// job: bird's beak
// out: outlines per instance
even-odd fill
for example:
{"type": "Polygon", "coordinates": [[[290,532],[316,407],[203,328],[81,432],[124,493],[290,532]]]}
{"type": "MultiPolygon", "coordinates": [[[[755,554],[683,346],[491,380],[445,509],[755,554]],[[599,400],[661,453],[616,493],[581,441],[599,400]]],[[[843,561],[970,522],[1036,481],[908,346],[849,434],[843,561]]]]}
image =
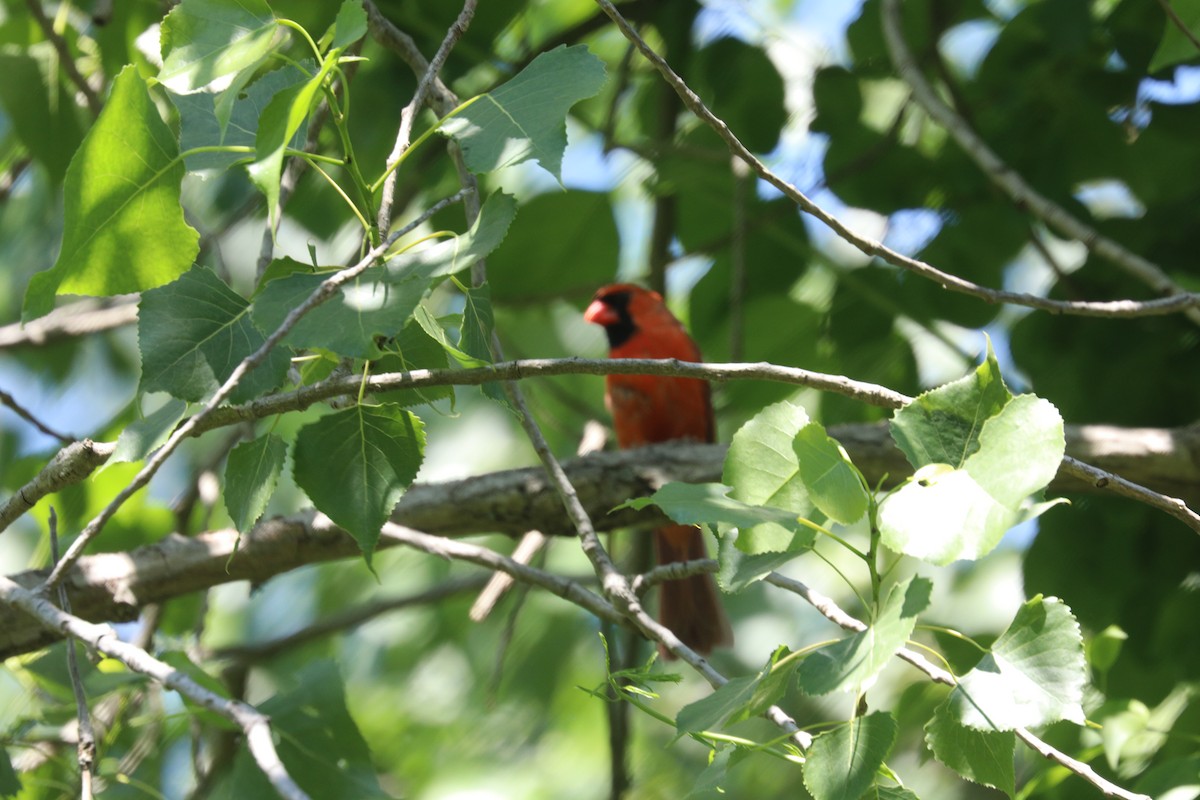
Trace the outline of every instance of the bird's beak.
{"type": "Polygon", "coordinates": [[[601,300],[597,299],[592,301],[585,311],[583,317],[588,322],[604,326],[612,325],[620,321],[619,313],[601,300]]]}

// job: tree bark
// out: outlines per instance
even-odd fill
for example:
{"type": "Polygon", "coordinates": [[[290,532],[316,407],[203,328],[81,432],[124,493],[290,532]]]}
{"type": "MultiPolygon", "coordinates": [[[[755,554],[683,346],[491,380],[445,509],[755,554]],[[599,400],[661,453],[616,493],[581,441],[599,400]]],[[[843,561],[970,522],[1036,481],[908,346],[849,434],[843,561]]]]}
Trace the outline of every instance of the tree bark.
{"type": "MultiPolygon", "coordinates": [[[[357,556],[359,548],[349,535],[310,512],[289,517],[265,520],[240,539],[236,529],[212,530],[190,538],[174,534],[155,544],[120,553],[104,553],[83,557],[65,581],[75,615],[94,622],[135,620],[142,606],[237,580],[261,581],[304,565],[357,556]]],[[[551,535],[574,535],[558,496],[539,467],[499,472],[447,483],[413,485],[397,506],[391,519],[400,525],[438,535],[455,536],[494,532],[518,536],[533,527],[551,535]]],[[[668,481],[720,482],[725,445],[674,443],[635,450],[595,454],[563,463],[597,529],[660,524],[663,518],[653,509],[641,512],[610,510],[630,497],[646,496],[668,481]]],[[[1200,495],[1200,425],[1179,429],[1127,429],[1108,426],[1067,426],[1067,452],[1072,456],[1195,506],[1200,495]]],[[[912,472],[882,424],[834,426],[829,433],[840,441],[873,486],[886,474],[892,486],[912,472]]],[[[0,658],[42,648],[59,638],[16,609],[0,606],[0,658]]],[[[1050,486],[1051,493],[1104,492],[1101,488],[1058,477],[1050,486]]],[[[8,576],[25,588],[35,588],[49,571],[31,570],[8,576]]],[[[385,537],[379,547],[394,546],[385,537]]]]}

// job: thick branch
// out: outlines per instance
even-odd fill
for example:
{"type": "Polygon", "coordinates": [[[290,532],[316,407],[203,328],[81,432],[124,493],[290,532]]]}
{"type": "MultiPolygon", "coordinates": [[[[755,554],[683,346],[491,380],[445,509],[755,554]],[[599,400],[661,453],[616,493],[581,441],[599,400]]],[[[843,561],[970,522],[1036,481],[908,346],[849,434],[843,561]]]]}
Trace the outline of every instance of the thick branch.
{"type": "MultiPolygon", "coordinates": [[[[75,613],[88,620],[127,621],[136,617],[139,607],[237,580],[263,581],[303,565],[359,556],[352,538],[334,529],[314,529],[311,515],[264,521],[244,537],[236,556],[230,560],[239,536],[233,530],[212,531],[193,537],[171,536],[161,542],[125,553],[109,553],[83,557],[66,580],[75,613]]],[[[519,536],[532,527],[557,536],[576,534],[542,468],[529,468],[500,472],[453,482],[413,485],[392,514],[393,523],[443,536],[459,536],[493,531],[519,536]]],[[[648,495],[668,481],[702,482],[719,481],[725,449],[722,445],[674,444],[628,451],[601,453],[566,462],[563,467],[598,530],[652,524],[659,518],[651,512],[608,511],[629,497],[648,495]]],[[[1200,429],[1126,431],[1099,425],[1068,429],[1069,451],[1102,465],[1131,471],[1137,453],[1147,460],[1140,466],[1163,465],[1146,471],[1144,481],[1159,473],[1181,483],[1200,485],[1200,429]]],[[[831,430],[873,484],[886,472],[899,481],[909,469],[881,425],[834,426],[831,430]]],[[[0,658],[33,650],[55,639],[20,614],[0,607],[0,658]]],[[[1055,491],[1107,491],[1062,475],[1050,487],[1055,491]]],[[[45,571],[32,571],[10,576],[22,586],[32,587],[45,577],[45,571]]],[[[381,548],[396,544],[385,536],[381,548]]]]}

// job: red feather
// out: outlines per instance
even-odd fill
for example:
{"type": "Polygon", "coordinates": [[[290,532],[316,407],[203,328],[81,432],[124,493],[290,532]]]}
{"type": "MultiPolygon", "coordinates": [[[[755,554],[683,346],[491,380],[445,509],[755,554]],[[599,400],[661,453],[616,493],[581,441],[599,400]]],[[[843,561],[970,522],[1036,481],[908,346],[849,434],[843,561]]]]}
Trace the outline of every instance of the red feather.
{"type": "MultiPolygon", "coordinates": [[[[606,377],[606,403],[612,415],[619,447],[630,448],[682,438],[711,443],[715,435],[710,388],[704,380],[638,375],[610,375],[606,377]]],[[[657,293],[632,284],[613,284],[600,289],[585,312],[585,320],[604,326],[610,345],[611,358],[674,358],[695,363],[701,360],[700,350],[657,293]]],[[[692,649],[707,655],[714,647],[732,645],[732,635],[713,576],[705,574],[662,583],[660,593],[660,621],[692,649]]],[[[659,564],[704,558],[708,557],[701,532],[692,526],[678,525],[657,529],[655,538],[659,564]]]]}

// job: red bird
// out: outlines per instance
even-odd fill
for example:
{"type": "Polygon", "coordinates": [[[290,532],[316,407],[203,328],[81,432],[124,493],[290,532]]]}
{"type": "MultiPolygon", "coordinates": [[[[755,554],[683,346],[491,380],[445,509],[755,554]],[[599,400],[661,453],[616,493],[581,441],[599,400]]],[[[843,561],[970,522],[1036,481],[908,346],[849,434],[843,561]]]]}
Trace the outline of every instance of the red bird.
{"type": "MultiPolygon", "coordinates": [[[[681,439],[712,443],[715,433],[709,383],[696,379],[638,375],[607,375],[606,380],[606,404],[612,415],[618,443],[622,449],[681,439]]],[[[599,289],[583,315],[586,321],[604,326],[612,358],[674,358],[695,363],[701,360],[700,350],[657,293],[632,284],[613,284],[599,289]]],[[[662,583],[660,593],[660,621],[691,648],[706,655],[715,647],[732,645],[732,633],[712,575],[704,574],[662,583]]],[[[701,531],[693,526],[671,525],[654,532],[659,564],[706,558],[707,554],[701,531]]]]}

